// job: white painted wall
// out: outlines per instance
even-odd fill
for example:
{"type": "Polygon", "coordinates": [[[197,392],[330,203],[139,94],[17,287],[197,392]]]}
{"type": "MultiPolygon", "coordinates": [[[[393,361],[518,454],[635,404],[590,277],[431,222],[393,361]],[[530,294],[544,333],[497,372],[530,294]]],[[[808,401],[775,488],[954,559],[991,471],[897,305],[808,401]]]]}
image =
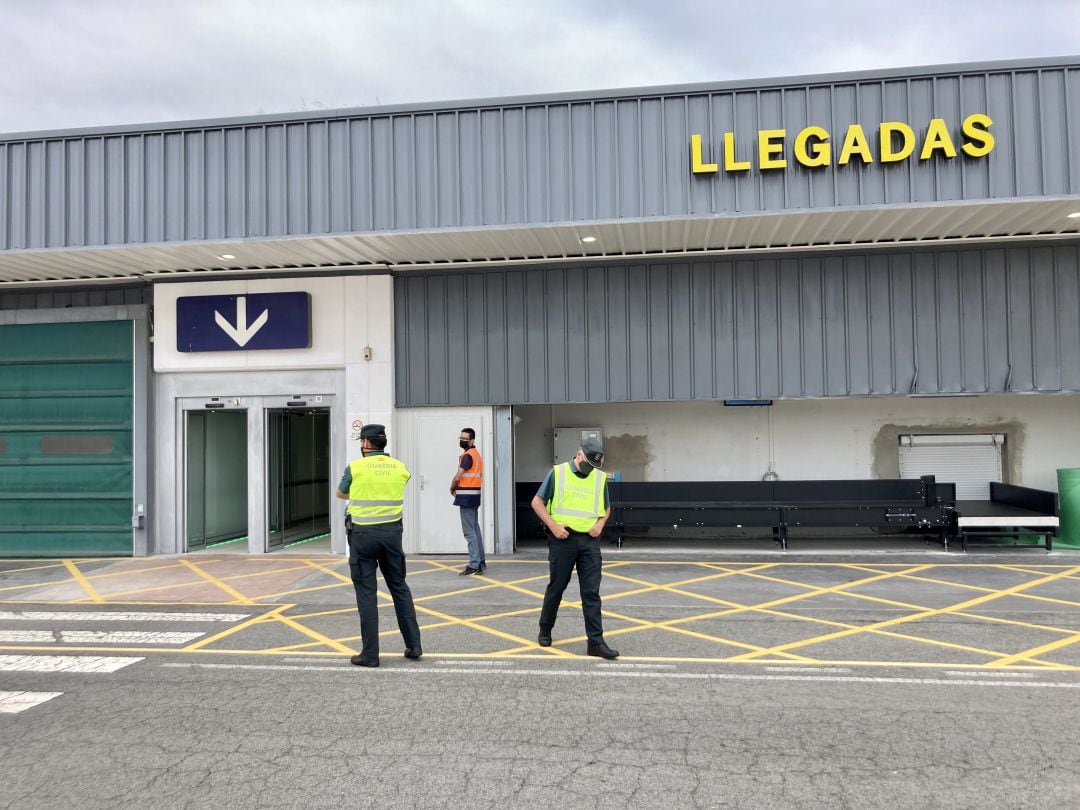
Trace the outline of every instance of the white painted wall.
{"type": "Polygon", "coordinates": [[[924,433],[937,430],[966,432],[1009,423],[1007,450],[1015,471],[1010,482],[1055,491],[1057,467],[1080,467],[1080,395],[1006,395],[956,398],[867,398],[777,401],[772,407],[726,407],[720,402],[646,403],[595,405],[525,406],[515,408],[515,473],[518,481],[540,480],[551,463],[551,427],[600,425],[604,432],[608,471],[624,469],[624,480],[759,480],[769,468],[769,418],[771,412],[775,471],[784,479],[832,479],[877,477],[887,465],[886,452],[899,454],[892,441],[874,440],[889,426],[911,426],[924,433]],[[619,447],[643,446],[648,460],[642,465],[628,464],[619,447]]]}
{"type": "MultiPolygon", "coordinates": [[[[181,543],[170,531],[168,518],[183,506],[174,502],[176,489],[170,459],[183,458],[183,430],[175,423],[178,398],[209,395],[303,396],[317,394],[335,394],[345,407],[334,406],[331,457],[339,462],[330,474],[336,484],[347,461],[360,455],[355,425],[374,422],[392,427],[395,421],[393,358],[393,283],[389,274],[327,278],[277,278],[260,280],[157,284],[154,290],[155,312],[154,367],[159,374],[156,384],[157,453],[158,513],[166,519],[157,521],[157,551],[179,550],[181,543]],[[181,296],[238,294],[301,291],[311,293],[312,345],[306,349],[187,353],[176,349],[176,302],[181,296]],[[365,359],[365,348],[370,348],[370,359],[365,359]]],[[[334,550],[344,552],[344,541],[335,536],[334,550]]]]}

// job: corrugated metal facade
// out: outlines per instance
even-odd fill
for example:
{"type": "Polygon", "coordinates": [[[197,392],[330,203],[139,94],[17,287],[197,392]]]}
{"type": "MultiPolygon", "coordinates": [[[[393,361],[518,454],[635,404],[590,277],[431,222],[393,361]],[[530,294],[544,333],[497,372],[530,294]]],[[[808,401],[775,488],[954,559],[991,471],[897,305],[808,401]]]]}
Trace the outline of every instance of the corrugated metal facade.
{"type": "Polygon", "coordinates": [[[29,140],[0,140],[0,250],[150,243],[295,235],[529,224],[1003,198],[1080,194],[1080,66],[1043,61],[1024,68],[995,67],[913,76],[893,72],[779,82],[772,85],[699,86],[604,97],[571,96],[443,109],[420,108],[336,117],[211,122],[196,127],[52,136],[29,140]],[[808,169],[793,163],[783,172],[693,177],[689,165],[689,135],[700,132],[715,157],[725,131],[735,131],[740,156],[755,154],[757,130],[786,128],[789,138],[811,123],[828,129],[836,151],[849,123],[863,123],[871,140],[880,121],[906,121],[921,135],[932,117],[944,118],[955,136],[963,117],[976,111],[990,114],[997,146],[987,158],[921,161],[808,169]]]}
{"type": "Polygon", "coordinates": [[[105,306],[138,305],[152,303],[152,289],[150,285],[141,283],[118,286],[98,286],[87,288],[62,288],[28,289],[6,292],[0,286],[0,311],[105,306]]]}
{"type": "Polygon", "coordinates": [[[866,253],[769,259],[622,264],[396,276],[395,280],[397,405],[504,404],[969,393],[1080,391],[1080,245],[1048,247],[866,253]]]}

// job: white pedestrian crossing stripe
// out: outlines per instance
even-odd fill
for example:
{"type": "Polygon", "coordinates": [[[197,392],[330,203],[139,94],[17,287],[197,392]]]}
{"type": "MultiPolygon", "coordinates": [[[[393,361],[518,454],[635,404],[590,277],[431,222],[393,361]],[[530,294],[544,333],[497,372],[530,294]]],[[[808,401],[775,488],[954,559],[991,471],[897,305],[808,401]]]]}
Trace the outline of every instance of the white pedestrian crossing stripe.
{"type": "Polygon", "coordinates": [[[0,642],[17,643],[50,643],[56,641],[53,632],[48,630],[0,630],[0,642]]]}
{"type": "Polygon", "coordinates": [[[41,704],[62,695],[62,692],[38,692],[16,691],[0,691],[0,713],[17,713],[41,704]]]}
{"type": "Polygon", "coordinates": [[[77,673],[81,674],[100,673],[112,673],[137,662],[146,660],[142,657],[69,656],[65,655],[0,655],[0,671],[47,673],[77,673]]]}
{"type": "Polygon", "coordinates": [[[13,643],[53,643],[58,642],[72,644],[130,644],[175,645],[187,643],[205,635],[201,632],[165,632],[119,631],[63,630],[55,632],[48,630],[0,630],[0,642],[13,643]]]}
{"type": "Polygon", "coordinates": [[[247,618],[251,614],[228,613],[143,612],[72,611],[0,611],[0,621],[51,621],[55,620],[76,621],[172,622],[235,622],[247,618]]]}
{"type": "Polygon", "coordinates": [[[201,632],[151,632],[129,631],[94,631],[60,630],[61,641],[68,643],[83,644],[95,643],[110,644],[152,644],[173,645],[186,643],[205,635],[201,632]]]}

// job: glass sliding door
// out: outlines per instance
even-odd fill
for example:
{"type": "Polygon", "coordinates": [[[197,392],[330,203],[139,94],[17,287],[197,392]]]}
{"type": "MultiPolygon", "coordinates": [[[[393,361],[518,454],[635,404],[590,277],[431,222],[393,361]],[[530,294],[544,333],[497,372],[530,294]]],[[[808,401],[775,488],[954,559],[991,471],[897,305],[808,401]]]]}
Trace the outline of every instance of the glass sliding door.
{"type": "Polygon", "coordinates": [[[186,546],[189,551],[245,541],[248,535],[247,416],[246,411],[208,410],[186,412],[186,546]]]}
{"type": "Polygon", "coordinates": [[[267,507],[267,549],[271,550],[324,537],[330,533],[330,409],[266,409],[267,507]]]}

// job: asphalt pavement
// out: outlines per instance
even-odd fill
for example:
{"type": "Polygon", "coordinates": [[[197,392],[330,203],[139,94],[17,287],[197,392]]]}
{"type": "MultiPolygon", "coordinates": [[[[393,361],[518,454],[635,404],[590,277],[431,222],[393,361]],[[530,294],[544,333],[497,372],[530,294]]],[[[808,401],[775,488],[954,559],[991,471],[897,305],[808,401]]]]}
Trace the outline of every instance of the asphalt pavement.
{"type": "Polygon", "coordinates": [[[608,553],[603,588],[607,641],[623,653],[614,663],[587,657],[575,582],[569,588],[550,649],[535,645],[536,623],[547,567],[540,553],[491,560],[487,577],[458,577],[463,560],[442,557],[410,559],[410,580],[421,621],[425,656],[406,661],[387,598],[381,616],[382,665],[376,670],[349,666],[360,631],[342,558],[232,555],[130,560],[0,561],[0,808],[546,807],[1066,808],[1080,806],[1080,555],[1035,553],[984,555],[700,556],[690,559],[608,553]]]}

